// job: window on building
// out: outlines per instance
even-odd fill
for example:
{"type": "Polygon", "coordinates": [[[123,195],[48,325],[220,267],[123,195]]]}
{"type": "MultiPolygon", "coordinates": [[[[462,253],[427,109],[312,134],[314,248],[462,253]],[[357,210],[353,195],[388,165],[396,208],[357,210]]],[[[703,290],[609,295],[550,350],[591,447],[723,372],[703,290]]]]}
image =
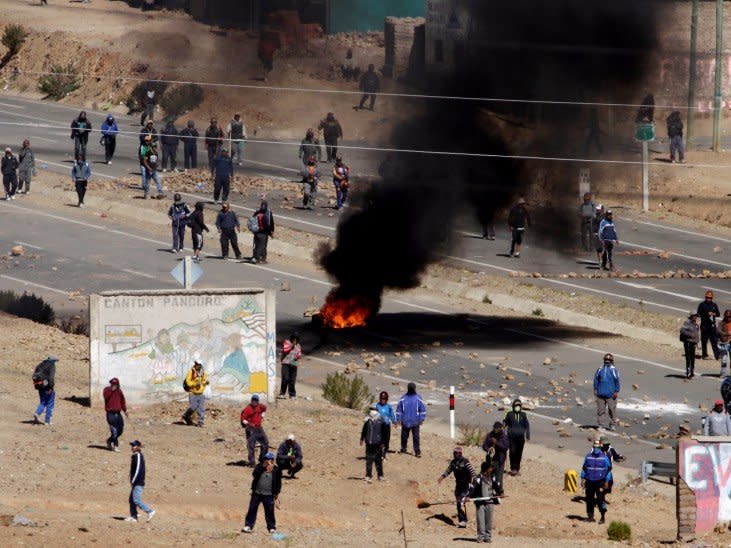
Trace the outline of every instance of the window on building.
{"type": "Polygon", "coordinates": [[[440,63],[444,62],[443,40],[434,40],[434,61],[440,63]]]}

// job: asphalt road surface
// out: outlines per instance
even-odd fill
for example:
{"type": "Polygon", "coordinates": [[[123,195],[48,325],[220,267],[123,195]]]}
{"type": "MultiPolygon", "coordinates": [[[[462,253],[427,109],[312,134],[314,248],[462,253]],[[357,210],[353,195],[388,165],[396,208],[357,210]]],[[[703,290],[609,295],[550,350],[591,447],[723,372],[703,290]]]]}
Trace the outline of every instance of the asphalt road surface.
{"type": "MultiPolygon", "coordinates": [[[[652,437],[664,426],[670,434],[687,418],[696,429],[701,421],[698,405],[717,397],[718,378],[702,375],[692,382],[682,380],[681,356],[668,364],[640,344],[556,324],[539,318],[516,319],[487,316],[472,311],[477,306],[418,291],[390,294],[384,299],[382,312],[363,329],[332,332],[324,339],[301,314],[307,307],[322,303],[331,286],[325,276],[310,266],[252,265],[206,257],[201,265],[205,273],[196,287],[262,287],[277,290],[277,329],[281,336],[296,328],[303,333],[307,358],[302,369],[302,380],[316,382],[325,370],[344,369],[349,362],[362,363],[362,352],[372,352],[386,356],[386,364],[376,367],[377,375],[365,374],[373,388],[386,388],[396,396],[408,380],[419,381],[433,418],[447,418],[446,388],[458,385],[458,423],[487,425],[504,416],[504,412],[477,406],[487,390],[498,391],[500,384],[506,384],[506,398],[519,394],[530,399],[548,396],[532,413],[534,442],[583,452],[596,421],[590,381],[604,351],[613,351],[624,382],[619,411],[626,425],[613,435],[617,446],[635,466],[641,459],[673,460],[672,451],[655,449],[658,441],[652,437]],[[559,421],[570,437],[558,438],[555,422],[559,421]],[[397,374],[389,367],[399,361],[408,363],[397,374]],[[427,380],[436,380],[436,388],[426,388],[427,380]],[[556,358],[551,365],[544,365],[545,356],[556,358]],[[288,282],[290,290],[281,291],[282,280],[288,282]],[[409,352],[411,357],[395,356],[395,352],[409,352]]],[[[89,293],[114,289],[175,288],[177,284],[169,273],[181,258],[170,253],[166,238],[99,219],[91,211],[60,207],[50,211],[35,211],[31,198],[0,204],[0,245],[4,250],[21,241],[29,250],[28,256],[11,259],[13,267],[0,273],[0,290],[26,288],[71,311],[82,307],[82,300],[68,301],[69,292],[89,293]]],[[[207,238],[207,250],[217,253],[215,238],[207,238]]],[[[715,373],[707,361],[698,369],[715,373]]],[[[243,235],[243,246],[249,246],[249,235],[243,235]]]]}
{"type": "MultiPolygon", "coordinates": [[[[615,263],[625,272],[639,271],[649,273],[681,269],[688,271],[708,269],[714,271],[731,269],[727,238],[716,234],[706,234],[647,219],[624,217],[622,209],[609,204],[615,211],[620,244],[616,251],[615,263]],[[658,258],[660,251],[670,252],[669,259],[658,258]]],[[[553,245],[545,245],[540,234],[528,229],[521,259],[507,257],[510,242],[508,228],[497,222],[497,241],[481,240],[481,230],[472,219],[464,218],[456,232],[454,249],[444,256],[446,261],[465,269],[506,275],[515,270],[548,274],[596,272],[595,254],[552,249],[553,245]]],[[[720,308],[731,306],[731,280],[645,279],[549,279],[533,280],[529,283],[573,292],[582,292],[644,310],[680,316],[696,306],[706,288],[715,289],[720,308]]],[[[40,165],[66,175],[69,171],[73,153],[69,124],[78,113],[78,109],[50,102],[25,100],[5,95],[0,97],[0,143],[10,143],[16,150],[25,136],[31,140],[40,165]]],[[[300,167],[296,145],[253,141],[246,144],[244,172],[289,180],[296,188],[300,167]]],[[[117,154],[111,167],[103,163],[103,153],[97,133],[90,138],[89,155],[95,177],[113,178],[138,173],[136,153],[139,116],[117,116],[122,133],[118,141],[117,154]]],[[[324,235],[334,235],[340,214],[331,215],[333,210],[324,206],[314,212],[297,209],[282,211],[282,193],[274,193],[268,197],[280,224],[324,235]]],[[[367,177],[376,173],[386,153],[366,150],[341,150],[355,175],[367,177]]],[[[105,114],[89,112],[89,116],[95,129],[100,127],[105,114]]],[[[248,201],[235,204],[249,210],[257,205],[253,196],[248,201]]],[[[199,165],[205,165],[205,151],[199,143],[199,165]]],[[[323,163],[322,172],[328,171],[329,165],[323,163]]],[[[329,177],[323,176],[323,184],[329,184],[329,177]]],[[[220,116],[221,123],[226,124],[226,117],[220,116]]]]}

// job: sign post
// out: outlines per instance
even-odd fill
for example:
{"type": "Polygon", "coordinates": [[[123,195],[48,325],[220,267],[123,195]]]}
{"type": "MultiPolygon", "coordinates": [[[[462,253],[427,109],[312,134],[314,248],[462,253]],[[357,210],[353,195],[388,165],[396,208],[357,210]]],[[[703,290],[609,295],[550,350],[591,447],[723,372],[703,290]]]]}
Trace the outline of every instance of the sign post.
{"type": "Polygon", "coordinates": [[[654,123],[638,123],[636,126],[635,138],[642,143],[642,203],[643,211],[647,212],[649,209],[649,168],[648,164],[649,158],[648,143],[655,140],[655,128],[654,123]]]}
{"type": "Polygon", "coordinates": [[[450,416],[450,435],[451,439],[455,439],[456,435],[455,420],[455,386],[450,386],[449,404],[450,416]]]}

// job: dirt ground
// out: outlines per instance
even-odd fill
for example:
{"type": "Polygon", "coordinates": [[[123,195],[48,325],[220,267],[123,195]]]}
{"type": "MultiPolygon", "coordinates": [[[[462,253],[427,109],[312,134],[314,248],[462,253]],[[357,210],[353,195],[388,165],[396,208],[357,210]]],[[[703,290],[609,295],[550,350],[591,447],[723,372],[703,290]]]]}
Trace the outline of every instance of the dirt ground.
{"type": "MultiPolygon", "coordinates": [[[[104,446],[107,430],[102,411],[84,406],[88,390],[88,339],[0,314],[0,327],[5,335],[0,342],[0,350],[8,359],[3,367],[3,426],[0,430],[0,520],[5,525],[18,515],[33,521],[33,526],[0,526],[0,541],[6,545],[55,546],[144,544],[149,545],[235,545],[245,538],[240,530],[248,498],[250,470],[239,465],[245,448],[238,420],[239,408],[213,406],[203,429],[189,428],[177,424],[184,402],[130,409],[121,453],[108,452],[104,446]],[[126,443],[137,438],[146,443],[147,483],[144,499],[159,512],[151,523],[128,524],[120,520],[127,512],[129,455],[126,443]],[[29,423],[37,400],[29,378],[35,364],[50,351],[60,358],[57,370],[57,408],[52,428],[29,423]]],[[[315,391],[307,390],[315,397],[278,403],[267,413],[266,426],[271,443],[280,443],[290,431],[296,433],[304,448],[305,468],[296,480],[285,480],[277,528],[286,535],[285,543],[305,546],[404,545],[400,530],[402,509],[408,540],[419,546],[440,546],[473,539],[473,529],[460,530],[450,525],[455,512],[451,504],[417,510],[418,497],[433,502],[451,499],[450,480],[440,486],[434,481],[449,459],[451,442],[434,434],[423,435],[423,458],[418,460],[409,455],[390,455],[385,464],[385,483],[364,484],[362,452],[357,443],[362,419],[360,413],[336,408],[320,400],[315,391]]],[[[518,546],[596,546],[604,544],[605,529],[579,520],[584,507],[562,491],[563,468],[544,458],[527,460],[522,477],[507,479],[505,503],[496,509],[494,544],[518,546]]],[[[652,545],[675,538],[672,500],[654,491],[628,484],[615,487],[609,516],[629,522],[637,542],[652,545]]],[[[251,539],[258,543],[277,545],[263,530],[262,515],[251,539]]],[[[466,455],[474,462],[482,460],[481,450],[469,448],[466,455]]]]}

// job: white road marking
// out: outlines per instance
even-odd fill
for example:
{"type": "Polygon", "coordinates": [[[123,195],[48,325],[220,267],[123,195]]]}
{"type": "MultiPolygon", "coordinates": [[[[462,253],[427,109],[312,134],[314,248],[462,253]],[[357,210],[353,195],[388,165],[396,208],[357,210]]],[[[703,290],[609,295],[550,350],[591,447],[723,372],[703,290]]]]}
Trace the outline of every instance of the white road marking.
{"type": "Polygon", "coordinates": [[[0,102],[0,106],[2,106],[10,108],[25,109],[25,107],[19,105],[15,105],[7,103],[4,103],[0,102]]]}
{"type": "Polygon", "coordinates": [[[728,268],[731,268],[731,264],[721,262],[694,256],[687,255],[677,252],[658,249],[653,247],[636,244],[630,242],[622,241],[621,245],[643,249],[659,253],[665,251],[671,255],[691,260],[728,268]]]}
{"type": "Polygon", "coordinates": [[[15,241],[16,244],[20,245],[34,249],[42,250],[45,249],[39,246],[35,245],[25,242],[19,241],[15,241]]]}
{"type": "Polygon", "coordinates": [[[34,139],[51,142],[54,143],[58,143],[59,141],[54,139],[50,139],[48,138],[35,135],[29,135],[30,139],[34,139]]]}
{"type": "MultiPolygon", "coordinates": [[[[72,163],[64,164],[57,163],[52,161],[46,160],[39,158],[38,160],[39,162],[67,169],[70,175],[73,164],[72,163]]],[[[113,176],[102,173],[97,171],[92,171],[92,178],[96,176],[114,180],[118,179],[118,177],[113,176]]]]}
{"type": "Polygon", "coordinates": [[[697,232],[692,231],[685,229],[678,228],[667,225],[660,224],[647,221],[635,220],[631,220],[631,222],[642,224],[665,230],[673,231],[700,237],[724,242],[728,244],[729,238],[720,237],[697,232]]]}
{"type": "Polygon", "coordinates": [[[673,292],[664,290],[658,289],[653,286],[649,285],[645,285],[617,280],[614,281],[619,284],[624,285],[638,289],[646,290],[665,294],[677,297],[683,299],[691,301],[698,301],[697,297],[694,297],[683,294],[673,292]]]}
{"type": "Polygon", "coordinates": [[[2,274],[0,277],[1,278],[13,281],[27,286],[31,286],[36,287],[59,294],[66,296],[70,296],[68,291],[64,291],[51,287],[41,284],[2,274]]]}
{"type": "Polygon", "coordinates": [[[120,269],[124,272],[135,275],[143,277],[150,279],[157,279],[157,277],[146,273],[130,269],[120,269]]]}
{"type": "MultiPolygon", "coordinates": [[[[282,170],[296,173],[300,173],[300,170],[274,164],[246,159],[242,160],[245,162],[263,166],[276,168],[282,170]]],[[[249,141],[249,144],[257,142],[255,141],[249,141]]]]}
{"type": "Polygon", "coordinates": [[[705,289],[711,290],[717,292],[719,292],[727,294],[731,294],[731,291],[721,289],[708,286],[701,286],[705,289]]]}

